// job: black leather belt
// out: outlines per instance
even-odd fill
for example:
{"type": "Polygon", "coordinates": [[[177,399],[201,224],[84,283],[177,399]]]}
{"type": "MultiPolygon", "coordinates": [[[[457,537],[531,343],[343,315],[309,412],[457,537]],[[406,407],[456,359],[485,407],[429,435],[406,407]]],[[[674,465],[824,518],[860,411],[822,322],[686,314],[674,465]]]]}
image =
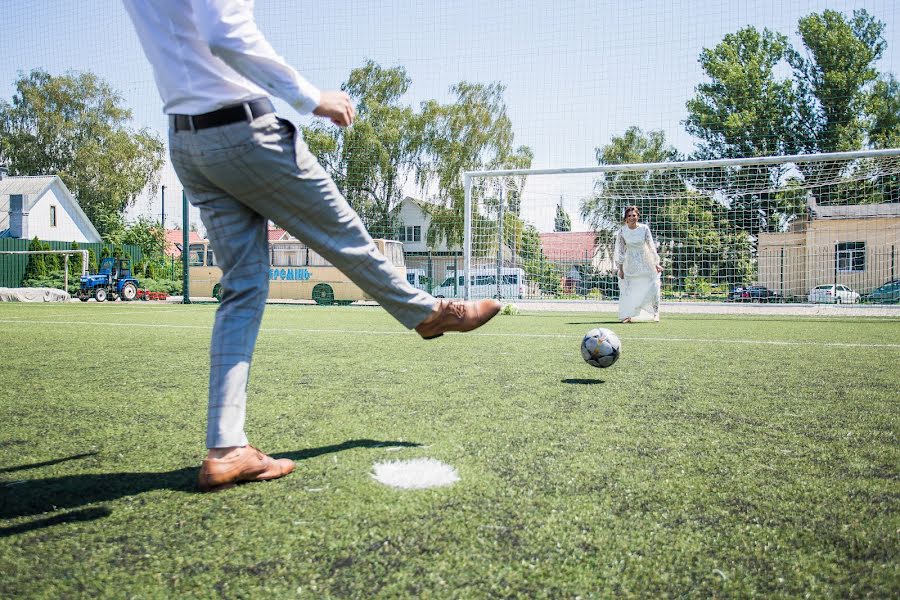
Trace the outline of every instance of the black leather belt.
{"type": "Polygon", "coordinates": [[[275,112],[274,106],[269,98],[261,98],[233,106],[226,107],[210,112],[198,115],[174,115],[174,126],[176,131],[192,131],[222,126],[242,121],[248,122],[263,115],[275,112]]]}

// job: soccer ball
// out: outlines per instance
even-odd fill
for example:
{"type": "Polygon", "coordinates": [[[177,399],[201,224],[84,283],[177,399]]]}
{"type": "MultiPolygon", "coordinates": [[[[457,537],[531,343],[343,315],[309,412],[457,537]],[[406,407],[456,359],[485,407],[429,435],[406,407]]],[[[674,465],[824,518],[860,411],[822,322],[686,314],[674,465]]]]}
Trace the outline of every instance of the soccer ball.
{"type": "Polygon", "coordinates": [[[621,352],[621,342],[616,334],[609,329],[601,328],[595,328],[586,333],[581,344],[581,353],[583,358],[589,365],[600,368],[605,368],[609,367],[615,363],[619,357],[621,352]]]}

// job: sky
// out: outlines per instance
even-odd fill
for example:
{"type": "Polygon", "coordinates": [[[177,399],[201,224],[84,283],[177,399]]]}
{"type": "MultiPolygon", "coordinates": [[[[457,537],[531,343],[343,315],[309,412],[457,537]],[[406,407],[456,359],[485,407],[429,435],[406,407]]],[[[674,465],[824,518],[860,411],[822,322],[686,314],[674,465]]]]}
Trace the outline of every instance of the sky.
{"type": "MultiPolygon", "coordinates": [[[[887,49],[878,66],[900,77],[900,4],[894,0],[833,1],[805,0],[633,0],[628,2],[544,0],[358,0],[323,2],[284,0],[257,0],[255,13],[261,29],[278,52],[311,82],[323,89],[337,89],[353,69],[371,59],[386,67],[403,66],[413,82],[404,101],[415,108],[425,99],[450,100],[449,87],[458,81],[505,84],[504,96],[515,135],[514,145],[528,145],[534,152],[533,168],[595,166],[595,149],[633,125],[649,130],[664,130],[668,142],[687,155],[696,143],[684,130],[685,104],[704,77],[696,59],[704,48],[713,48],[725,35],[746,26],[766,27],[787,35],[798,49],[797,22],[800,17],[830,8],[848,14],[862,7],[886,24],[887,49]]],[[[38,67],[57,75],[70,70],[93,71],[109,82],[133,111],[135,127],[149,127],[165,139],[166,123],[151,72],[121,2],[112,0],[3,0],[4,27],[0,42],[0,98],[10,101],[18,74],[38,67]]],[[[591,182],[585,180],[569,188],[535,180],[527,186],[554,207],[562,195],[564,208],[574,217],[578,211],[579,190],[591,182]]],[[[168,165],[160,181],[167,186],[166,225],[179,225],[181,185],[168,165]]],[[[159,194],[141,199],[128,215],[160,218],[159,194]]],[[[304,125],[310,121],[279,102],[277,106],[287,118],[304,125]]]]}

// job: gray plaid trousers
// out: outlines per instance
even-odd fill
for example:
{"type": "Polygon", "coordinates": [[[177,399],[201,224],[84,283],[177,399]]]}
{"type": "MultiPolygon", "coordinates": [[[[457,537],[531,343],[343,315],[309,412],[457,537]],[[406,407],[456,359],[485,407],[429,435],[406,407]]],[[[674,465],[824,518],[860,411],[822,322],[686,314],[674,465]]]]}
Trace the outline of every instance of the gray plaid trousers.
{"type": "Polygon", "coordinates": [[[272,220],[331,262],[408,329],[420,324],[432,312],[436,299],[408,284],[377,249],[361,221],[312,154],[293,125],[270,112],[251,121],[195,131],[176,131],[170,118],[169,144],[173,165],[192,205],[197,206],[222,272],[222,301],[217,310],[211,340],[207,435],[207,448],[247,445],[244,427],[246,408],[246,391],[251,361],[268,292],[269,259],[266,221],[272,220]]]}

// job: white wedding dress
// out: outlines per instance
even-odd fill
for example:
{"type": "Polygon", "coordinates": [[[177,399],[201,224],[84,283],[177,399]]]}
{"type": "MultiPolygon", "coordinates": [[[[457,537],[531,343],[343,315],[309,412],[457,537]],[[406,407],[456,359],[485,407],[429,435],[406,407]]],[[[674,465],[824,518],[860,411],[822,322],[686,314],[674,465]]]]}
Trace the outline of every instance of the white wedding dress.
{"type": "Polygon", "coordinates": [[[633,230],[624,225],[617,234],[614,255],[614,261],[617,267],[622,265],[625,277],[618,281],[620,290],[619,307],[619,320],[630,319],[634,321],[659,321],[660,283],[660,276],[655,267],[660,261],[653,238],[648,225],[638,224],[633,230]]]}

